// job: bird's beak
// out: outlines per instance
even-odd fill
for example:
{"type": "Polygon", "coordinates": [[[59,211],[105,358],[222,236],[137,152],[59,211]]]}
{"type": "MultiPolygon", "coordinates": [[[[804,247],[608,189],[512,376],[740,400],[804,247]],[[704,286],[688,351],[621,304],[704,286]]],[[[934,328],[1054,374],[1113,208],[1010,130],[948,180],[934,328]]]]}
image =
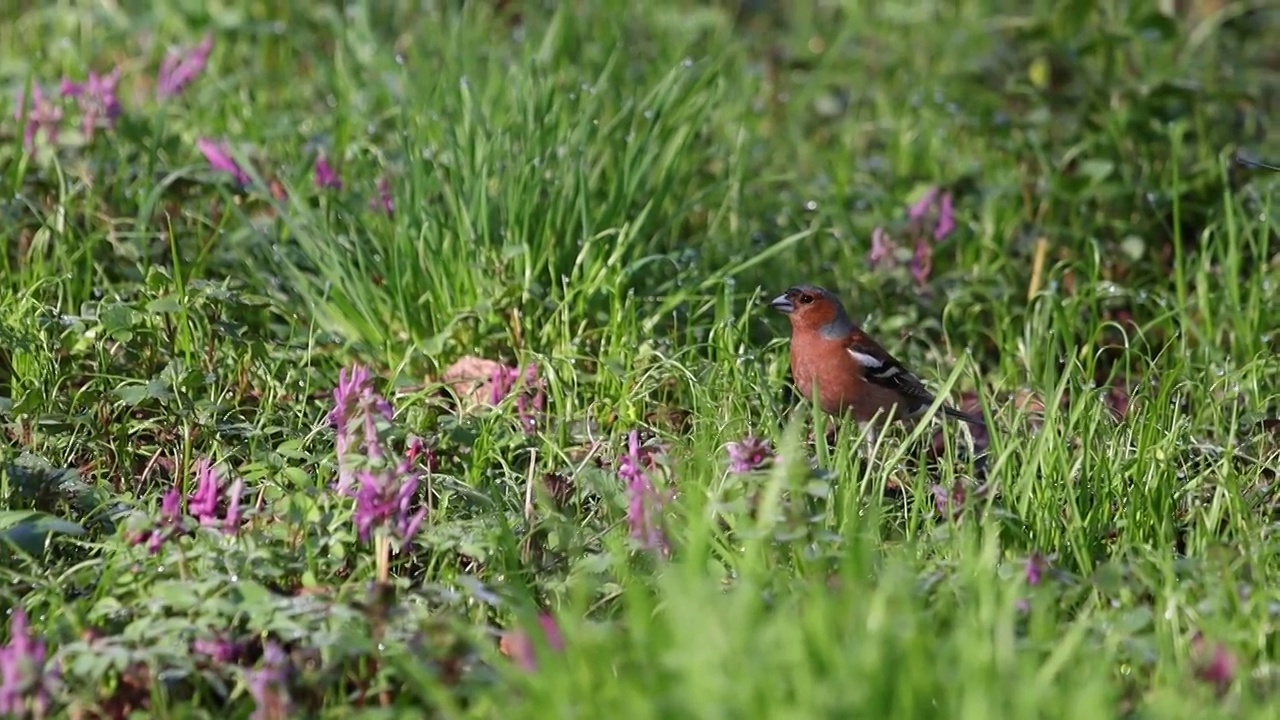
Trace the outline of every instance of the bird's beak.
{"type": "Polygon", "coordinates": [[[773,299],[770,303],[771,307],[785,314],[790,314],[795,310],[795,306],[788,298],[785,294],[773,299]]]}

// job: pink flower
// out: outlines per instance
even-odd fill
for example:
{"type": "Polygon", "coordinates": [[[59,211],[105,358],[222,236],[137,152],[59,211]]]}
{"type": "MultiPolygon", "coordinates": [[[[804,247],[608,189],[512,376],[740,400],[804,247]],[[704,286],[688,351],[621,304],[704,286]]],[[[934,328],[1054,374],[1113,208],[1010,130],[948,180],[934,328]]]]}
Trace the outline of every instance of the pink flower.
{"type": "Polygon", "coordinates": [[[52,691],[60,681],[61,673],[53,663],[49,662],[46,644],[39,636],[30,632],[26,612],[20,607],[12,612],[9,628],[9,644],[0,647],[0,716],[16,718],[46,716],[52,704],[52,691]]]}
{"type": "Polygon", "coordinates": [[[740,474],[752,472],[768,464],[774,457],[772,445],[767,439],[763,439],[752,436],[748,436],[741,441],[728,443],[728,452],[730,459],[730,472],[740,474]]]}
{"type": "Polygon", "coordinates": [[[24,144],[28,150],[34,150],[37,134],[43,132],[48,143],[52,144],[56,142],[60,123],[63,117],[62,109],[47,100],[40,86],[33,84],[28,104],[26,96],[20,96],[14,118],[21,122],[25,119],[24,144]]]}
{"type": "Polygon", "coordinates": [[[1214,686],[1220,694],[1227,691],[1235,678],[1237,666],[1236,658],[1224,644],[1216,643],[1210,648],[1203,635],[1197,631],[1191,643],[1192,654],[1195,665],[1195,674],[1198,679],[1214,686]]]}
{"type": "Polygon", "coordinates": [[[289,690],[289,683],[293,668],[288,654],[275,641],[269,641],[265,643],[260,668],[246,673],[247,688],[256,705],[255,712],[250,716],[255,720],[266,720],[270,718],[290,717],[293,704],[289,690]]]}
{"type": "Polygon", "coordinates": [[[324,155],[318,157],[315,166],[315,183],[318,188],[323,189],[339,191],[343,189],[344,184],[342,179],[335,170],[324,155]]]}
{"type": "Polygon", "coordinates": [[[340,372],[338,385],[333,392],[334,406],[328,417],[336,428],[340,472],[335,492],[356,497],[355,522],[359,539],[368,543],[377,527],[386,527],[405,547],[416,536],[426,519],[427,509],[415,500],[421,483],[420,474],[415,467],[423,456],[429,472],[435,462],[434,454],[417,437],[411,441],[405,457],[397,466],[389,467],[375,462],[372,467],[355,472],[347,457],[355,441],[360,441],[365,459],[380,461],[386,454],[379,425],[391,421],[394,411],[390,403],[374,390],[371,374],[367,368],[357,365],[340,372]]]}
{"type": "Polygon", "coordinates": [[[179,50],[168,54],[162,64],[157,77],[157,93],[162,98],[169,98],[182,93],[205,69],[214,46],[214,38],[210,33],[194,48],[179,50]]]}
{"type": "Polygon", "coordinates": [[[617,473],[624,480],[629,500],[627,519],[632,538],[639,542],[645,549],[658,551],[664,558],[670,554],[670,544],[659,522],[664,500],[656,490],[644,467],[645,462],[642,456],[638,431],[632,430],[628,437],[628,453],[621,459],[617,473]]]}
{"type": "Polygon", "coordinates": [[[375,210],[380,210],[389,216],[394,215],[394,198],[389,180],[386,176],[379,180],[377,188],[377,195],[370,203],[371,208],[375,210]]]}
{"type": "Polygon", "coordinates": [[[891,236],[881,227],[876,227],[871,236],[871,250],[868,257],[868,261],[872,269],[878,269],[893,260],[894,248],[891,236]]]}
{"type": "Polygon", "coordinates": [[[918,239],[910,266],[911,275],[921,287],[927,284],[932,272],[933,247],[925,236],[918,239]]]}
{"type": "Polygon", "coordinates": [[[197,147],[204,156],[211,167],[215,170],[232,175],[236,182],[243,186],[249,184],[251,180],[250,176],[241,168],[231,156],[226,144],[202,138],[197,141],[197,147]]]}
{"type": "Polygon", "coordinates": [[[61,90],[63,97],[75,98],[82,113],[82,124],[86,142],[91,142],[95,131],[99,124],[99,120],[103,120],[106,127],[113,128],[122,110],[117,94],[117,86],[122,72],[118,68],[108,75],[102,76],[92,72],[84,83],[76,83],[64,78],[62,82],[61,90]]]}
{"type": "Polygon", "coordinates": [[[222,495],[221,490],[221,477],[207,458],[199,461],[196,468],[197,488],[188,501],[188,513],[202,525],[220,527],[224,534],[233,535],[237,533],[242,520],[240,508],[244,485],[242,479],[237,479],[229,489],[227,508],[223,516],[219,517],[218,511],[222,495]]]}
{"type": "Polygon", "coordinates": [[[517,368],[501,366],[495,369],[490,379],[490,404],[497,405],[519,388],[521,392],[516,396],[517,414],[526,433],[532,433],[536,428],[538,418],[545,406],[545,393],[535,365],[531,364],[522,372],[517,368]]]}
{"type": "Polygon", "coordinates": [[[1039,585],[1043,578],[1043,574],[1048,567],[1048,561],[1044,556],[1037,552],[1031,554],[1026,561],[1025,575],[1025,579],[1028,586],[1035,586],[1039,585]]]}
{"type": "Polygon", "coordinates": [[[928,190],[922,198],[909,208],[908,213],[909,220],[914,224],[922,223],[928,215],[934,204],[938,196],[938,189],[935,187],[928,190]]]}
{"type": "Polygon", "coordinates": [[[957,226],[955,218],[952,194],[946,191],[941,197],[938,207],[938,218],[934,233],[934,239],[940,243],[955,230],[957,226]]]}
{"type": "Polygon", "coordinates": [[[944,486],[936,484],[931,487],[934,498],[935,507],[940,515],[956,519],[962,514],[967,496],[967,490],[961,481],[957,479],[951,490],[944,486]]]}
{"type": "Polygon", "coordinates": [[[159,516],[150,527],[134,534],[130,540],[132,545],[145,544],[152,555],[156,554],[167,540],[184,533],[182,510],[182,495],[176,484],[163,496],[159,516]]]}
{"type": "MultiPolygon", "coordinates": [[[[517,630],[505,634],[502,643],[502,649],[519,667],[528,672],[536,672],[538,665],[536,651],[536,646],[530,633],[524,630],[517,630]]],[[[557,622],[553,616],[543,613],[538,616],[538,627],[543,636],[548,648],[554,652],[563,652],[565,644],[557,622]]]]}

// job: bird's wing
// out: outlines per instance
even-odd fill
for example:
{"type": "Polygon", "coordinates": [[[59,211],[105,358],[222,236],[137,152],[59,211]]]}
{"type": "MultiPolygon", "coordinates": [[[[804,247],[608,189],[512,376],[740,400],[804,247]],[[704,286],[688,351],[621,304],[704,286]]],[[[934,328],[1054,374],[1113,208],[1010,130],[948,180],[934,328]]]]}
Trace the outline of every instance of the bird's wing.
{"type": "Polygon", "coordinates": [[[932,403],[934,397],[918,378],[874,340],[860,331],[855,331],[845,343],[845,349],[862,370],[863,378],[867,381],[894,391],[913,402],[912,411],[932,403]]]}
{"type": "MultiPolygon", "coordinates": [[[[845,349],[859,366],[866,381],[893,390],[911,402],[908,411],[913,414],[933,403],[934,397],[919,379],[874,340],[860,331],[855,331],[845,344],[845,349]]],[[[944,405],[940,408],[944,414],[968,423],[985,427],[985,421],[980,417],[944,405]]]]}

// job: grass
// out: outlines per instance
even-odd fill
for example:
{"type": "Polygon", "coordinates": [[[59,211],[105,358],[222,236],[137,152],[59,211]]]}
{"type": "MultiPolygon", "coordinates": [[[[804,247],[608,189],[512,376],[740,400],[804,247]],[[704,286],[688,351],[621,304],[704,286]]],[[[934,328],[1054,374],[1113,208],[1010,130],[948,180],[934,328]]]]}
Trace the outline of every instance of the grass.
{"type": "Polygon", "coordinates": [[[1187,3],[1168,16],[1143,3],[743,3],[330,3],[15,3],[0,24],[0,226],[7,241],[0,282],[0,409],[8,441],[0,451],[0,603],[11,609],[0,712],[58,717],[733,717],[1271,718],[1280,680],[1277,659],[1280,360],[1276,203],[1280,174],[1235,162],[1237,152],[1275,163],[1280,149],[1266,134],[1280,80],[1273,11],[1245,3],[1187,3]],[[939,421],[865,445],[859,429],[816,414],[787,391],[785,321],[765,301],[801,281],[829,286],[886,346],[953,402],[987,412],[992,430],[972,436],[939,421]],[[57,87],[118,68],[120,115],[85,132],[82,107],[57,87]],[[214,49],[180,93],[157,96],[157,71],[211,35],[214,49]],[[935,187],[951,194],[957,229],[938,241],[907,210],[935,187]],[[406,496],[378,509],[334,489],[342,476],[365,471],[406,496]],[[56,134],[23,144],[35,85],[63,114],[56,134]],[[368,367],[350,427],[331,418],[341,370],[368,367]],[[761,437],[759,468],[731,467],[731,448],[761,437]],[[892,240],[889,256],[868,261],[877,228],[892,240]],[[341,177],[341,188],[316,183],[322,160],[341,177]],[[198,150],[200,139],[222,144],[221,166],[198,150]],[[23,649],[23,617],[46,651],[23,649]]]}

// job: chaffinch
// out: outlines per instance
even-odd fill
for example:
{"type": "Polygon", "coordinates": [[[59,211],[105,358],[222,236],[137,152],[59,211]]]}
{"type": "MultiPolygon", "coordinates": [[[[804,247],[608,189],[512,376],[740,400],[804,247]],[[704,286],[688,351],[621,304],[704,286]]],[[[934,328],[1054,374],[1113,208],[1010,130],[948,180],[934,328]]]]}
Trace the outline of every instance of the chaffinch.
{"type": "MultiPolygon", "coordinates": [[[[933,403],[934,397],[917,378],[879,344],[852,322],[839,299],[823,288],[811,285],[793,286],[769,304],[788,316],[792,329],[790,358],[793,378],[800,393],[811,402],[816,388],[821,409],[832,415],[850,414],[860,424],[891,413],[894,421],[912,422],[933,403]]],[[[941,409],[945,415],[976,425],[986,427],[981,418],[944,405],[941,409]]]]}

